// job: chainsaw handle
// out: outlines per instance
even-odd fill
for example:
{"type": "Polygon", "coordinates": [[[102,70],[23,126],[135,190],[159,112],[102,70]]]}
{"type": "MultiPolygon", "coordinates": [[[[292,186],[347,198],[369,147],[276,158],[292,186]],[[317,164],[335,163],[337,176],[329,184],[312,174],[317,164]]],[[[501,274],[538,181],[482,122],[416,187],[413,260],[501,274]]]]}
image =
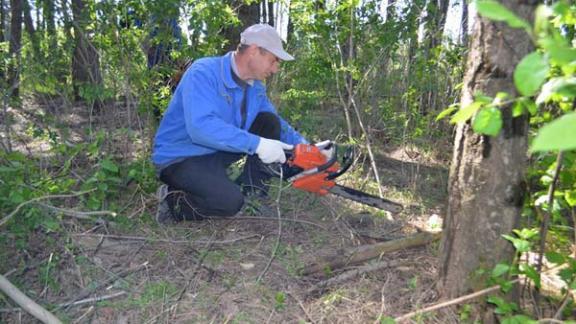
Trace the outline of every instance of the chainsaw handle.
{"type": "MultiPolygon", "coordinates": [[[[333,180],[345,173],[351,166],[353,162],[354,158],[354,151],[352,147],[348,147],[344,155],[341,168],[337,171],[330,173],[326,178],[326,180],[333,180]]],[[[334,154],[334,159],[336,156],[336,154],[334,154]]]]}

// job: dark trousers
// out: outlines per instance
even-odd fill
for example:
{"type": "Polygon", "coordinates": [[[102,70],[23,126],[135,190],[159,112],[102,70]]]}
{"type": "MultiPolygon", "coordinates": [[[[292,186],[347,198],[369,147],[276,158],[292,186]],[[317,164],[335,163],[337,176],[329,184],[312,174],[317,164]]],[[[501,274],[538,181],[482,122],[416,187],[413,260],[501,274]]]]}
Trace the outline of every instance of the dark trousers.
{"type": "MultiPolygon", "coordinates": [[[[263,164],[256,154],[248,156],[242,173],[236,182],[228,177],[227,168],[233,163],[241,159],[245,155],[243,154],[220,151],[212,154],[190,157],[180,162],[170,165],[161,171],[160,180],[169,186],[167,201],[174,216],[178,220],[198,220],[206,216],[216,216],[227,217],[235,215],[241,208],[244,202],[244,194],[248,191],[255,191],[261,194],[265,194],[267,190],[266,182],[272,176],[263,168],[263,164]]],[[[248,132],[270,139],[280,139],[280,123],[278,117],[272,113],[259,113],[248,132]]]]}

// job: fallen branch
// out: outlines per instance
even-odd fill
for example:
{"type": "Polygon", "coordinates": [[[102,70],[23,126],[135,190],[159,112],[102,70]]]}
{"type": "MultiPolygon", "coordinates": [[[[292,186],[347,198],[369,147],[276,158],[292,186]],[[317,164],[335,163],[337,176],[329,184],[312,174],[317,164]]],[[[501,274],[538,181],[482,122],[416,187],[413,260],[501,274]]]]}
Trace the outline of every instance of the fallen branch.
{"type": "Polygon", "coordinates": [[[316,262],[301,269],[300,274],[307,275],[318,273],[327,270],[337,269],[345,266],[357,264],[380,256],[385,253],[401,250],[407,248],[424,245],[441,238],[441,232],[433,233],[423,232],[412,236],[390,241],[374,244],[361,246],[351,249],[343,251],[335,255],[323,258],[316,262]]]}
{"type": "Polygon", "coordinates": [[[7,222],[23,207],[28,204],[43,200],[49,199],[62,198],[69,198],[79,196],[90,192],[94,190],[90,190],[74,194],[62,195],[50,195],[38,197],[32,199],[24,202],[20,204],[8,215],[2,219],[0,221],[0,226],[4,225],[7,222]]]}
{"type": "Polygon", "coordinates": [[[59,307],[61,307],[76,306],[94,302],[97,302],[114,298],[120,296],[124,295],[127,293],[123,291],[121,291],[110,295],[90,298],[84,299],[78,301],[66,303],[59,304],[59,307]]]}
{"type": "MultiPolygon", "coordinates": [[[[501,289],[500,285],[497,285],[481,290],[477,292],[473,293],[431,306],[418,310],[412,312],[401,316],[394,319],[397,322],[403,321],[413,317],[419,315],[442,308],[449,306],[458,304],[469,300],[474,299],[501,289]]],[[[518,278],[509,282],[512,284],[518,283],[520,279],[518,278]]]]}
{"type": "Polygon", "coordinates": [[[391,261],[385,261],[363,266],[352,270],[347,271],[339,275],[326,280],[320,282],[311,288],[306,291],[306,297],[323,291],[332,286],[337,285],[349,280],[362,274],[367,273],[378,271],[383,269],[393,267],[404,266],[414,263],[409,261],[399,260],[391,261]]]}
{"type": "Polygon", "coordinates": [[[79,300],[83,299],[87,297],[91,294],[99,289],[112,283],[117,280],[126,276],[130,274],[141,270],[148,265],[148,260],[142,264],[132,268],[127,269],[116,274],[112,277],[100,283],[95,287],[83,289],[77,296],[70,301],[59,305],[58,308],[66,307],[65,305],[72,305],[79,300]]]}
{"type": "Polygon", "coordinates": [[[24,294],[8,280],[4,276],[0,275],[0,290],[13,300],[26,311],[36,318],[44,323],[63,323],[51,313],[35,302],[24,294]]]}
{"type": "Polygon", "coordinates": [[[43,207],[55,212],[61,213],[66,216],[72,217],[85,220],[90,220],[93,218],[90,216],[104,216],[108,215],[112,216],[116,216],[116,213],[111,211],[95,211],[85,212],[62,208],[50,205],[45,203],[39,202],[38,204],[43,207]]]}
{"type": "Polygon", "coordinates": [[[237,242],[243,240],[249,239],[255,237],[260,237],[260,235],[255,234],[232,239],[227,240],[215,241],[198,240],[194,241],[188,240],[179,240],[159,239],[155,239],[147,237],[129,236],[116,235],[106,234],[72,234],[72,236],[98,237],[100,238],[107,239],[133,241],[158,242],[164,243],[179,244],[190,244],[194,243],[199,244],[228,244],[237,242]]]}

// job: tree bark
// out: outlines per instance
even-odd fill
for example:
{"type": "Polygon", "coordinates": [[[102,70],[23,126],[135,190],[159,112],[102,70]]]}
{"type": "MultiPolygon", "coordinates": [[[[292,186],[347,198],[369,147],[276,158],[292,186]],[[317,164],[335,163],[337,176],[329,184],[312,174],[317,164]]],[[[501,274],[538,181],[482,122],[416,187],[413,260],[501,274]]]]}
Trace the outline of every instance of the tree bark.
{"type": "MultiPolygon", "coordinates": [[[[445,298],[454,298],[482,288],[486,283],[486,276],[476,274],[479,269],[490,270],[499,262],[511,261],[514,251],[511,244],[501,237],[508,234],[517,226],[521,212],[525,188],[524,175],[527,164],[527,140],[528,122],[526,117],[513,118],[510,106],[501,107],[503,124],[500,134],[494,137],[485,136],[474,133],[469,122],[459,125],[455,136],[452,162],[448,187],[449,191],[448,209],[444,224],[439,288],[445,298]]],[[[528,36],[523,30],[510,28],[502,23],[498,23],[479,17],[474,26],[461,103],[463,107],[471,103],[476,92],[492,96],[501,91],[516,95],[512,79],[514,68],[521,59],[534,48],[528,36]]],[[[530,22],[535,5],[515,0],[503,0],[501,4],[530,22]]]]}
{"type": "Polygon", "coordinates": [[[241,22],[239,26],[233,26],[227,27],[222,30],[222,34],[227,41],[227,45],[224,47],[224,51],[227,52],[232,51],[236,49],[240,41],[240,33],[245,29],[250,26],[259,22],[260,20],[260,5],[261,1],[257,1],[248,5],[243,2],[245,1],[237,0],[233,0],[230,5],[237,11],[238,18],[241,22]]]}
{"type": "Polygon", "coordinates": [[[469,37],[468,36],[468,21],[469,21],[468,17],[469,15],[468,4],[466,0],[462,0],[462,11],[460,25],[460,42],[463,46],[467,46],[469,37]]]}
{"type": "Polygon", "coordinates": [[[4,42],[5,40],[5,32],[4,34],[5,28],[5,18],[4,0],[0,0],[0,42],[4,42]]]}
{"type": "Polygon", "coordinates": [[[22,23],[22,15],[23,13],[22,0],[10,0],[11,10],[10,36],[9,47],[9,53],[12,60],[9,66],[8,77],[8,87],[12,89],[11,98],[18,98],[19,94],[20,71],[21,51],[22,23]]]}
{"type": "Polygon", "coordinates": [[[274,6],[275,2],[268,0],[268,8],[267,12],[268,18],[268,23],[270,26],[274,26],[275,25],[275,21],[274,16],[275,18],[274,6]]]}

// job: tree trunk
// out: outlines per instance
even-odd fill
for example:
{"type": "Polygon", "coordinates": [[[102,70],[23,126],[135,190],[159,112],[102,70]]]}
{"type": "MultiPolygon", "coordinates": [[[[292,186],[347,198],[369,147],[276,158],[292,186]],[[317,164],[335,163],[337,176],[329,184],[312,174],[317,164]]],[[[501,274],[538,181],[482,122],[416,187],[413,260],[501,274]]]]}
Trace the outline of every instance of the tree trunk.
{"type": "Polygon", "coordinates": [[[274,5],[275,3],[272,1],[268,0],[268,8],[267,12],[268,16],[268,23],[270,26],[274,26],[275,24],[274,16],[275,18],[274,5]]]}
{"type": "Polygon", "coordinates": [[[31,9],[28,0],[22,0],[23,4],[24,25],[27,32],[30,38],[31,43],[34,56],[36,59],[40,59],[40,46],[36,31],[33,22],[31,15],[31,9]]]}
{"type": "Polygon", "coordinates": [[[23,11],[22,4],[22,0],[10,0],[11,10],[10,36],[9,49],[9,53],[12,60],[9,66],[8,77],[8,87],[12,89],[11,97],[16,98],[19,96],[20,69],[21,53],[22,22],[22,15],[23,11]]]}
{"type": "Polygon", "coordinates": [[[468,45],[468,17],[469,13],[468,8],[468,4],[466,0],[462,0],[462,13],[460,25],[460,37],[461,43],[464,47],[468,45]]]}
{"type": "Polygon", "coordinates": [[[262,1],[257,1],[250,4],[245,4],[244,1],[238,0],[233,0],[231,4],[232,8],[237,9],[237,14],[240,21],[241,22],[239,26],[233,26],[227,27],[223,29],[222,34],[228,42],[224,49],[225,53],[236,49],[240,41],[240,33],[246,28],[254,24],[259,23],[260,19],[260,2],[262,1]]]}
{"type": "MultiPolygon", "coordinates": [[[[102,79],[99,62],[99,55],[96,49],[91,42],[91,31],[86,28],[90,22],[90,7],[85,4],[90,4],[89,0],[86,3],[85,0],[72,0],[72,10],[74,22],[74,30],[75,46],[72,61],[72,76],[74,88],[74,92],[76,100],[82,99],[80,95],[80,89],[84,86],[89,86],[98,87],[102,86],[102,79]]],[[[97,98],[89,98],[90,101],[94,100],[94,104],[93,108],[98,112],[102,102],[97,98]]]]}
{"type": "Polygon", "coordinates": [[[4,42],[5,40],[5,33],[4,35],[5,27],[5,15],[4,4],[4,0],[0,0],[0,42],[4,42]]]}
{"type": "MultiPolygon", "coordinates": [[[[490,271],[498,262],[510,262],[514,252],[511,244],[501,237],[509,233],[517,226],[522,207],[525,188],[524,175],[527,164],[527,140],[528,122],[526,117],[513,118],[510,105],[502,108],[503,128],[497,137],[484,136],[474,133],[469,122],[458,126],[454,143],[453,159],[450,171],[448,209],[444,224],[439,288],[445,298],[453,298],[482,288],[486,283],[486,275],[478,275],[476,271],[482,269],[490,271]]],[[[461,102],[463,108],[473,101],[473,94],[480,93],[492,96],[501,91],[516,95],[512,79],[514,68],[521,59],[533,49],[529,36],[522,29],[512,29],[502,23],[498,23],[479,17],[475,23],[461,102]]],[[[530,22],[534,6],[517,0],[505,0],[501,3],[530,22]]]]}
{"type": "Polygon", "coordinates": [[[49,40],[48,42],[49,46],[48,51],[51,55],[55,55],[57,48],[57,40],[55,18],[55,7],[54,0],[44,0],[43,7],[44,17],[46,24],[46,34],[45,38],[49,40]]]}

